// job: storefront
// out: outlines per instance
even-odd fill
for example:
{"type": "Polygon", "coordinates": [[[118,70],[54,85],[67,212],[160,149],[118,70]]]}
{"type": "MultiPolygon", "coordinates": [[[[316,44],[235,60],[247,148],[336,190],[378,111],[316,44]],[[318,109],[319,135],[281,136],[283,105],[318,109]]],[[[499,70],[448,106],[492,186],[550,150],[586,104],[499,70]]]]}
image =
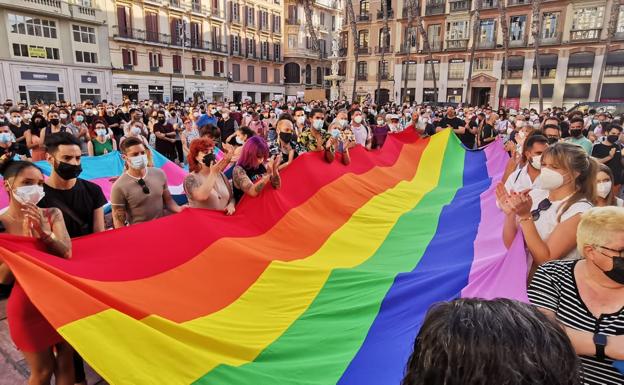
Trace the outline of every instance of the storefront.
{"type": "Polygon", "coordinates": [[[172,89],[172,97],[173,101],[182,102],[184,101],[184,87],[177,86],[173,86],[172,89]]]}
{"type": "Polygon", "coordinates": [[[45,72],[20,71],[19,75],[20,83],[18,87],[20,100],[26,101],[30,104],[35,104],[39,102],[48,103],[54,102],[65,99],[65,89],[62,85],[61,77],[59,73],[45,72]]]}
{"type": "Polygon", "coordinates": [[[132,101],[138,101],[139,99],[139,88],[138,84],[120,84],[121,91],[123,99],[128,99],[132,101]]]}
{"type": "Polygon", "coordinates": [[[431,88],[424,88],[423,91],[423,103],[431,103],[436,102],[435,97],[436,99],[436,94],[435,89],[431,88]]]}
{"type": "Polygon", "coordinates": [[[461,88],[447,88],[447,102],[452,103],[462,103],[462,99],[463,89],[461,88]]]}
{"type": "Polygon", "coordinates": [[[163,102],[164,88],[164,86],[155,85],[151,85],[149,86],[148,87],[148,93],[149,99],[155,102],[163,102]]]}

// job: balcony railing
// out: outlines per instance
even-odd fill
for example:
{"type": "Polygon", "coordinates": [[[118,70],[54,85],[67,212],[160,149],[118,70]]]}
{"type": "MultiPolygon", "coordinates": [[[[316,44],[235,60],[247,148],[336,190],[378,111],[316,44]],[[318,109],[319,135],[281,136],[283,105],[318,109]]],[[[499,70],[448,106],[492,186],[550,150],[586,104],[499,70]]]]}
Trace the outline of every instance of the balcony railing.
{"type": "Polygon", "coordinates": [[[357,22],[366,22],[371,21],[372,18],[370,13],[361,13],[356,16],[357,20],[357,22]]]}
{"type": "Polygon", "coordinates": [[[214,18],[226,19],[225,18],[225,11],[217,8],[212,8],[210,16],[214,18]]]}
{"type": "MultiPolygon", "coordinates": [[[[118,26],[113,26],[113,38],[120,39],[126,39],[154,44],[178,47],[182,48],[182,42],[178,37],[151,31],[140,30],[138,29],[118,28],[118,26]]],[[[225,44],[217,42],[194,40],[187,40],[187,47],[192,50],[212,51],[213,52],[227,54],[227,49],[225,44]]]]}
{"type": "Polygon", "coordinates": [[[160,71],[160,67],[158,67],[150,66],[150,72],[158,72],[160,71]]]}
{"type": "Polygon", "coordinates": [[[507,6],[514,6],[523,5],[527,5],[531,4],[531,0],[507,0],[507,6]]]}
{"type": "Polygon", "coordinates": [[[400,54],[415,53],[418,51],[418,47],[414,46],[413,46],[407,42],[408,43],[403,43],[400,47],[399,52],[400,54]]]}
{"type": "Polygon", "coordinates": [[[496,42],[494,41],[478,41],[477,44],[476,48],[481,49],[492,49],[496,47],[496,42]]]}
{"type": "Polygon", "coordinates": [[[370,48],[368,47],[358,47],[358,54],[363,55],[369,55],[370,53],[370,48]]]}
{"type": "Polygon", "coordinates": [[[526,36],[523,36],[522,38],[515,40],[509,40],[509,47],[515,48],[520,47],[526,47],[527,45],[527,40],[526,36]]]}
{"type": "Polygon", "coordinates": [[[376,55],[377,54],[386,53],[393,53],[393,46],[377,46],[375,50],[376,55]]]}
{"type": "Polygon", "coordinates": [[[360,81],[367,81],[367,74],[358,74],[357,76],[357,80],[360,81]]]}
{"type": "Polygon", "coordinates": [[[471,6],[471,1],[469,0],[451,0],[450,2],[449,0],[450,12],[469,11],[471,6]]]}
{"type": "Polygon", "coordinates": [[[393,79],[393,77],[388,73],[380,73],[379,76],[380,79],[384,81],[392,81],[393,79]]]}
{"type": "Polygon", "coordinates": [[[169,0],[169,4],[171,7],[180,8],[181,8],[181,0],[169,0]]]}
{"type": "MultiPolygon", "coordinates": [[[[389,19],[393,19],[394,17],[394,10],[392,9],[388,9],[387,12],[387,18],[389,19]]],[[[377,19],[379,20],[384,18],[384,15],[382,10],[378,10],[377,13],[377,19]]]]}
{"type": "Polygon", "coordinates": [[[446,42],[446,46],[447,50],[466,50],[468,46],[469,39],[465,38],[467,39],[459,39],[447,40],[446,42]]]}
{"type": "Polygon", "coordinates": [[[286,25],[292,25],[301,26],[302,24],[303,23],[299,20],[295,19],[286,19],[286,25]]]}
{"type": "Polygon", "coordinates": [[[36,4],[41,6],[55,8],[60,9],[61,7],[61,3],[63,3],[59,0],[25,0],[25,1],[36,4]]]}
{"type": "Polygon", "coordinates": [[[444,14],[445,12],[445,3],[444,1],[434,0],[436,1],[431,1],[426,4],[426,14],[427,16],[431,15],[435,15],[444,14]]]}
{"type": "Polygon", "coordinates": [[[570,41],[590,41],[599,40],[601,34],[602,28],[594,28],[596,29],[573,30],[570,31],[570,41]]]}
{"type": "Polygon", "coordinates": [[[539,42],[540,45],[557,45],[561,43],[561,34],[560,32],[556,32],[545,37],[544,36],[540,37],[539,42]]]}
{"type": "Polygon", "coordinates": [[[192,12],[201,13],[202,13],[203,10],[201,4],[197,2],[192,2],[191,5],[192,12]]]}
{"type": "MultiPolygon", "coordinates": [[[[499,0],[482,0],[482,9],[490,9],[497,8],[499,3],[499,0]]],[[[500,0],[503,1],[505,0],[500,0]]]]}
{"type": "Polygon", "coordinates": [[[616,32],[614,36],[614,39],[617,40],[624,40],[624,32],[616,32]]]}
{"type": "Polygon", "coordinates": [[[239,49],[234,49],[233,47],[230,51],[231,56],[242,57],[244,56],[242,51],[239,49]]]}
{"type": "MultiPolygon", "coordinates": [[[[402,18],[409,18],[410,16],[410,9],[408,8],[403,8],[402,11],[402,18]]],[[[414,8],[414,12],[413,16],[416,16],[420,14],[420,7],[417,3],[415,10],[414,8]]]]}
{"type": "Polygon", "coordinates": [[[434,41],[429,41],[430,48],[432,52],[438,52],[442,51],[442,41],[440,40],[432,40],[434,41]]]}

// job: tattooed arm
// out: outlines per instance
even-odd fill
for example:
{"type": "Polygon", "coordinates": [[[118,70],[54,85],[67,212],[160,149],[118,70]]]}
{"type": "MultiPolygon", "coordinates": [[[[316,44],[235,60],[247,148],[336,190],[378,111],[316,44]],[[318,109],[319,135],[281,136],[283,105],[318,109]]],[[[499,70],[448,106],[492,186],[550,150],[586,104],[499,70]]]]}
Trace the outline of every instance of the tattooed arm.
{"type": "Polygon", "coordinates": [[[238,188],[248,195],[254,197],[258,196],[267,184],[269,180],[269,176],[267,175],[263,176],[258,182],[254,184],[247,175],[243,168],[239,166],[236,166],[233,171],[233,182],[234,186],[238,188]]]}
{"type": "Polygon", "coordinates": [[[49,250],[51,252],[56,255],[67,259],[71,258],[72,247],[71,244],[71,240],[66,228],[65,223],[61,211],[57,208],[50,208],[49,211],[51,226],[51,234],[47,235],[45,234],[40,238],[45,244],[49,250]]]}
{"type": "Polygon", "coordinates": [[[127,215],[125,206],[121,205],[111,205],[112,207],[112,212],[113,224],[114,228],[121,228],[126,226],[126,217],[127,215]]]}
{"type": "Polygon", "coordinates": [[[209,175],[203,178],[195,173],[190,173],[185,177],[183,186],[186,193],[189,198],[193,200],[198,202],[207,200],[210,196],[217,180],[217,177],[220,175],[211,172],[209,175]]]}

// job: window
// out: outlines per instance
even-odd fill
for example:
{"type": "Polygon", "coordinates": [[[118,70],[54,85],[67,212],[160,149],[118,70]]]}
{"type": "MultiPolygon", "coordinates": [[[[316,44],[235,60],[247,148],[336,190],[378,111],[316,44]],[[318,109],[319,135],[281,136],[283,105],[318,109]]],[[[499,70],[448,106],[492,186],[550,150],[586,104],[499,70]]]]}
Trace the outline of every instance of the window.
{"type": "Polygon", "coordinates": [[[129,6],[117,5],[117,19],[118,31],[121,36],[132,37],[131,10],[129,6]]]}
{"type": "Polygon", "coordinates": [[[273,15],[272,17],[273,21],[272,31],[275,33],[281,33],[281,16],[277,15],[273,15]]]}
{"type": "Polygon", "coordinates": [[[73,35],[74,41],[83,43],[96,44],[95,30],[91,27],[76,25],[72,25],[73,35]]]}
{"type": "Polygon", "coordinates": [[[191,22],[190,25],[190,31],[191,47],[197,47],[201,48],[202,46],[202,31],[200,23],[196,22],[191,22]]]}
{"type": "Polygon", "coordinates": [[[146,35],[146,40],[153,42],[158,42],[159,38],[158,14],[154,12],[145,12],[146,35]]]}
{"type": "Polygon", "coordinates": [[[238,23],[240,22],[240,5],[237,3],[233,3],[235,4],[231,4],[231,20],[238,23]]]}
{"type": "Polygon", "coordinates": [[[469,21],[456,21],[447,23],[447,40],[459,40],[468,39],[468,27],[469,21]]]}
{"type": "Polygon", "coordinates": [[[175,73],[181,73],[182,71],[182,59],[180,55],[172,55],[173,71],[175,73]]]}
{"type": "Polygon", "coordinates": [[[406,28],[404,30],[405,36],[404,41],[406,42],[407,46],[413,48],[417,47],[418,42],[417,35],[417,31],[415,27],[406,28]]]}
{"type": "Polygon", "coordinates": [[[161,67],[163,66],[162,61],[162,54],[160,53],[154,52],[150,52],[149,54],[149,58],[150,70],[155,71],[156,71],[161,67]]]}
{"type": "Polygon", "coordinates": [[[357,63],[357,75],[358,79],[362,80],[367,78],[367,62],[361,61],[357,63]]]}
{"type": "Polygon", "coordinates": [[[254,82],[255,80],[255,69],[253,65],[248,65],[247,68],[247,81],[250,82],[254,82]]]}
{"type": "Polygon", "coordinates": [[[557,37],[558,23],[560,12],[545,12],[543,15],[541,34],[541,39],[553,39],[557,37]]]}
{"type": "Polygon", "coordinates": [[[429,44],[432,50],[440,50],[441,48],[441,42],[440,38],[441,34],[441,25],[439,24],[435,24],[433,25],[429,25],[427,29],[428,38],[429,44]]]}
{"type": "Polygon", "coordinates": [[[325,14],[324,12],[320,12],[319,17],[319,21],[320,25],[324,26],[325,24],[325,14]]]}
{"type": "Polygon", "coordinates": [[[525,31],[527,16],[525,15],[519,15],[517,16],[513,16],[510,18],[509,33],[509,37],[510,41],[523,41],[525,35],[525,31]]]}
{"type": "Polygon", "coordinates": [[[8,16],[9,22],[11,26],[11,32],[13,33],[32,36],[57,39],[57,31],[55,21],[38,18],[32,18],[32,17],[9,13],[8,16]]]}
{"type": "MultiPolygon", "coordinates": [[[[433,80],[433,75],[431,66],[431,62],[432,61],[428,60],[425,63],[424,70],[425,68],[424,75],[424,80],[433,80]]],[[[439,69],[440,65],[438,60],[434,60],[433,63],[435,74],[436,79],[440,79],[440,71],[439,69]]]]}
{"type": "Polygon", "coordinates": [[[361,48],[367,48],[369,44],[369,34],[368,30],[362,30],[358,32],[358,46],[361,48]]]}
{"type": "Polygon", "coordinates": [[[568,69],[567,76],[570,77],[592,77],[593,67],[569,67],[568,69]]]}
{"type": "Polygon", "coordinates": [[[391,36],[390,35],[390,30],[389,28],[386,34],[384,34],[384,28],[382,27],[379,31],[378,39],[380,48],[381,47],[390,47],[391,36]]]}
{"type": "Polygon", "coordinates": [[[232,77],[233,81],[240,81],[240,64],[233,64],[232,67],[232,77]]]}
{"type": "Polygon", "coordinates": [[[370,4],[368,0],[360,0],[360,15],[367,15],[369,12],[370,4]]]}
{"type": "Polygon", "coordinates": [[[619,14],[616,29],[616,33],[624,33],[624,5],[620,5],[619,10],[619,14]]]}
{"type": "Polygon", "coordinates": [[[122,58],[123,64],[126,69],[133,66],[138,64],[137,55],[137,51],[133,49],[131,50],[123,48],[122,49],[122,58]]]}
{"type": "Polygon", "coordinates": [[[624,76],[624,50],[618,50],[616,51],[612,51],[607,54],[606,59],[605,76],[624,76]]]}
{"type": "Polygon", "coordinates": [[[299,64],[292,62],[285,64],[285,83],[292,84],[299,84],[301,80],[300,79],[300,68],[299,64]]]}
{"type": "Polygon", "coordinates": [[[253,27],[254,25],[254,8],[252,7],[245,7],[246,9],[246,25],[249,26],[253,27]]]}
{"type": "Polygon", "coordinates": [[[316,84],[318,85],[322,85],[323,79],[323,71],[322,67],[317,67],[316,70],[316,84]]]}
{"type": "Polygon", "coordinates": [[[248,56],[255,56],[256,54],[256,47],[255,40],[253,39],[245,39],[246,43],[246,52],[248,56]]]}
{"type": "Polygon", "coordinates": [[[571,40],[591,39],[599,39],[604,17],[604,7],[600,6],[601,7],[590,7],[575,9],[572,21],[571,40]]]}
{"type": "Polygon", "coordinates": [[[60,60],[59,48],[53,48],[40,46],[36,46],[21,44],[13,43],[13,52],[14,56],[22,57],[37,58],[55,60],[60,60]]]}
{"type": "Polygon", "coordinates": [[[80,97],[80,101],[83,102],[87,100],[91,100],[94,103],[100,103],[101,101],[101,96],[100,89],[96,88],[79,88],[80,97]]]}
{"type": "Polygon", "coordinates": [[[402,71],[404,77],[405,75],[405,71],[407,66],[407,79],[410,80],[417,80],[417,63],[412,61],[408,66],[405,61],[403,64],[403,69],[402,71]]]}
{"type": "Polygon", "coordinates": [[[332,15],[331,20],[331,32],[336,31],[336,16],[332,15]]]}
{"type": "Polygon", "coordinates": [[[474,60],[473,67],[475,71],[491,71],[493,68],[493,62],[492,57],[483,57],[481,58],[475,58],[474,60]]]}
{"type": "Polygon", "coordinates": [[[77,51],[75,51],[75,54],[76,62],[83,63],[97,63],[97,54],[93,52],[77,51]]]}
{"type": "Polygon", "coordinates": [[[465,63],[464,60],[460,59],[451,59],[449,62],[449,72],[448,77],[449,79],[460,80],[464,78],[465,63]]]}
{"type": "Polygon", "coordinates": [[[268,83],[268,69],[265,67],[261,67],[261,83],[268,83]]]}
{"type": "Polygon", "coordinates": [[[278,61],[281,59],[281,44],[279,43],[274,43],[273,46],[274,54],[274,58],[277,62],[278,61]]]}
{"type": "Polygon", "coordinates": [[[382,78],[387,78],[389,74],[389,64],[387,60],[383,60],[385,61],[379,61],[378,64],[378,72],[381,77],[382,75],[382,78]]]}
{"type": "Polygon", "coordinates": [[[193,71],[198,72],[202,72],[206,71],[206,63],[205,58],[193,57],[192,60],[192,65],[193,71]]]}
{"type": "Polygon", "coordinates": [[[182,39],[184,35],[183,32],[183,23],[181,19],[176,18],[172,18],[170,21],[170,25],[171,43],[175,45],[181,45],[182,43],[182,39]]]}
{"type": "Polygon", "coordinates": [[[591,52],[579,52],[570,54],[568,63],[567,76],[570,77],[592,77],[595,55],[591,52]]]}
{"type": "Polygon", "coordinates": [[[280,79],[280,70],[276,68],[275,70],[274,68],[273,83],[278,84],[280,84],[281,80],[280,79]]]}
{"type": "Polygon", "coordinates": [[[494,19],[480,20],[480,25],[479,32],[480,30],[479,41],[481,43],[488,43],[495,42],[496,36],[496,23],[494,19]]]}
{"type": "Polygon", "coordinates": [[[297,35],[295,34],[289,34],[288,37],[288,48],[293,48],[291,49],[297,48],[297,35]]]}
{"type": "Polygon", "coordinates": [[[269,43],[267,42],[261,42],[261,54],[262,58],[267,59],[269,58],[269,43]]]}
{"type": "Polygon", "coordinates": [[[240,37],[237,35],[232,35],[231,38],[231,45],[233,53],[239,53],[241,52],[240,47],[240,37]]]}
{"type": "Polygon", "coordinates": [[[312,82],[312,72],[311,65],[307,64],[305,68],[305,84],[311,84],[312,82]]]}
{"type": "Polygon", "coordinates": [[[213,63],[213,67],[214,75],[217,76],[223,76],[224,70],[224,61],[220,60],[214,60],[213,63]]]}

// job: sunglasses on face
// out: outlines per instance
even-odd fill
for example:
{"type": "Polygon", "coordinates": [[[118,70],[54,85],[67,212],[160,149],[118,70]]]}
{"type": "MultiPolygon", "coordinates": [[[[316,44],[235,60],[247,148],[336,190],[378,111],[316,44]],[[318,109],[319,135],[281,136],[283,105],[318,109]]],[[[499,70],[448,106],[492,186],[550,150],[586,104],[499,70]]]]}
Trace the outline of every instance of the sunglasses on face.
{"type": "Polygon", "coordinates": [[[142,188],[143,193],[147,195],[148,194],[150,194],[150,191],[143,178],[142,178],[137,181],[137,182],[142,188]]]}
{"type": "Polygon", "coordinates": [[[546,198],[539,203],[537,208],[535,210],[531,211],[532,221],[537,221],[540,217],[540,213],[543,211],[547,210],[552,206],[552,202],[547,198],[546,198]]]}

